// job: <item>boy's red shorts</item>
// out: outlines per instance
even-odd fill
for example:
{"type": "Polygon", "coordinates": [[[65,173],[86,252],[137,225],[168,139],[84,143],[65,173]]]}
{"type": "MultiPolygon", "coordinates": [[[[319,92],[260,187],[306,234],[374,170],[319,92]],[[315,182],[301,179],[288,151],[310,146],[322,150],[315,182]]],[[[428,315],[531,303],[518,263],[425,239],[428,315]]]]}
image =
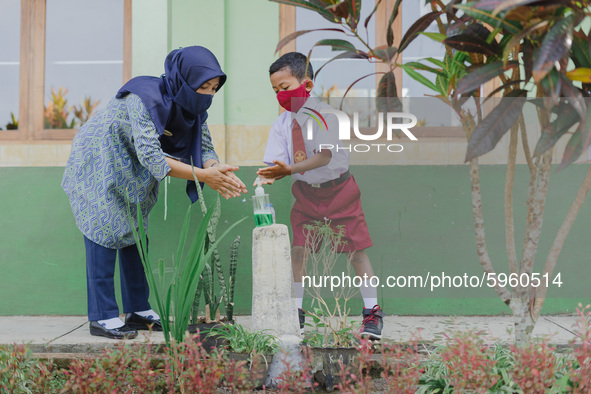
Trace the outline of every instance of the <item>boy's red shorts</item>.
{"type": "Polygon", "coordinates": [[[325,218],[331,221],[331,227],[335,228],[343,224],[345,232],[342,240],[347,242],[338,251],[347,252],[363,250],[373,245],[365,219],[364,213],[361,206],[360,190],[352,175],[346,181],[340,184],[323,188],[315,188],[302,181],[296,181],[292,186],[292,193],[296,200],[291,210],[291,221],[293,236],[293,246],[306,246],[306,237],[303,226],[317,221],[324,222],[325,218]]]}

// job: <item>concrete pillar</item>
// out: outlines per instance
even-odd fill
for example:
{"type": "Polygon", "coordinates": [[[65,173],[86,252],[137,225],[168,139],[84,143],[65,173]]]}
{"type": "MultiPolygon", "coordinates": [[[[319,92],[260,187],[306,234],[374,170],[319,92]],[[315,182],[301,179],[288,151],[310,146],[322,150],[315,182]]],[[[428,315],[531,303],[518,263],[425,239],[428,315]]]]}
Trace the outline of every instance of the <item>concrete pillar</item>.
{"type": "Polygon", "coordinates": [[[300,333],[296,299],[292,295],[292,277],[290,243],[287,226],[280,224],[276,224],[268,226],[254,228],[253,235],[252,260],[253,264],[252,273],[253,280],[252,319],[252,330],[257,331],[267,329],[275,331],[277,335],[294,335],[299,337],[300,333]]]}
{"type": "Polygon", "coordinates": [[[275,356],[270,366],[266,386],[270,388],[277,387],[277,378],[287,367],[286,362],[291,365],[292,370],[299,370],[302,360],[300,345],[301,340],[296,300],[292,294],[292,277],[290,243],[287,226],[279,224],[255,228],[253,232],[253,270],[252,331],[271,330],[278,336],[283,351],[275,356]]]}

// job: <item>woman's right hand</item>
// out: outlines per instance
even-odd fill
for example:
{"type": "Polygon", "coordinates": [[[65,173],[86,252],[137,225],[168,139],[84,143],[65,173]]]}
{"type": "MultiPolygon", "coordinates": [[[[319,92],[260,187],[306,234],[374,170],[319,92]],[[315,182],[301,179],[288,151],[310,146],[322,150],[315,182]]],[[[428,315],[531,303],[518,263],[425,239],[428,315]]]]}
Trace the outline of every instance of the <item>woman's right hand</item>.
{"type": "Polygon", "coordinates": [[[201,181],[205,182],[210,187],[220,193],[223,197],[227,199],[240,196],[244,188],[244,185],[238,182],[233,175],[232,168],[228,166],[214,166],[203,170],[199,177],[201,181]]]}

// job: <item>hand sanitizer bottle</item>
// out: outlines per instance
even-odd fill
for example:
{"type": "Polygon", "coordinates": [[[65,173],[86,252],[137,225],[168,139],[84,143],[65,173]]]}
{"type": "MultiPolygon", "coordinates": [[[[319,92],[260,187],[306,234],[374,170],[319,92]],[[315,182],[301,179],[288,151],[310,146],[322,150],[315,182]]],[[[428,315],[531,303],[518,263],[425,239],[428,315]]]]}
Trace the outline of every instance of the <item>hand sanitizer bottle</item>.
{"type": "Polygon", "coordinates": [[[255,190],[255,195],[252,197],[254,214],[255,218],[255,223],[256,227],[260,227],[267,226],[273,224],[273,215],[268,193],[266,195],[261,184],[261,179],[257,177],[257,186],[255,190]]]}

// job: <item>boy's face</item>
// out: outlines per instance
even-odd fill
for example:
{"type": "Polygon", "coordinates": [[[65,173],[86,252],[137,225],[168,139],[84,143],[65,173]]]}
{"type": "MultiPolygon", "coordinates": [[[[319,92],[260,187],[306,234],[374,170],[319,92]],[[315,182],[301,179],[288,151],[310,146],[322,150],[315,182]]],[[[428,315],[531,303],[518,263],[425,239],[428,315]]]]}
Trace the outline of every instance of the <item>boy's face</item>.
{"type": "Polygon", "coordinates": [[[307,92],[311,91],[313,87],[313,83],[310,79],[306,77],[303,81],[299,81],[291,72],[288,66],[270,75],[270,79],[274,92],[277,93],[280,91],[287,91],[296,89],[304,83],[306,84],[305,87],[307,92]]]}

